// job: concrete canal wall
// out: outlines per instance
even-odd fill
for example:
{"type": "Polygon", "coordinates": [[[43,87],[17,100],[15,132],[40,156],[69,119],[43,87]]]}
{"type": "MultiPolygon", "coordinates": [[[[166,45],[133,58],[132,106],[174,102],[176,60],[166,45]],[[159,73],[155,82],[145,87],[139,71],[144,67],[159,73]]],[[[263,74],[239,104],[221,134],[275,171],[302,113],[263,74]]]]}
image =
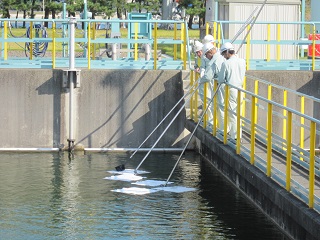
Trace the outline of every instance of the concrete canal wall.
{"type": "MultiPolygon", "coordinates": [[[[74,90],[74,139],[77,146],[88,148],[136,148],[149,134],[179,100],[183,95],[182,71],[175,71],[113,70],[81,70],[80,76],[80,87],[74,90]]],[[[69,128],[69,89],[62,86],[63,70],[5,69],[0,69],[0,119],[1,123],[0,132],[0,148],[64,148],[68,146],[69,128]]],[[[183,147],[185,114],[184,109],[155,148],[183,147]]],[[[158,137],[168,125],[174,115],[184,102],[182,102],[172,114],[151,137],[144,147],[151,147],[158,137]]]]}

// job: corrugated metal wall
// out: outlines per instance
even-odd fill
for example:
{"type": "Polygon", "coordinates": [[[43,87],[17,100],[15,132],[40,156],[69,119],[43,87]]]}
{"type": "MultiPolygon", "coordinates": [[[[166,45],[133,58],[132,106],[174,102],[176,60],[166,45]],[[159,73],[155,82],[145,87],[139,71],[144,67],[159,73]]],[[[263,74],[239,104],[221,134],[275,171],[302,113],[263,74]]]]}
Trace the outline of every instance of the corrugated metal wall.
{"type": "MultiPolygon", "coordinates": [[[[299,6],[298,4],[276,5],[278,4],[266,4],[258,17],[257,22],[295,22],[300,21],[299,6]]],[[[240,21],[246,21],[252,13],[256,7],[260,8],[261,4],[235,3],[219,3],[219,20],[240,21]]],[[[281,24],[280,29],[281,29],[280,40],[298,40],[300,37],[300,25],[281,24]]],[[[281,50],[280,59],[298,59],[299,47],[295,46],[281,45],[281,50]]],[[[267,40],[267,24],[255,24],[251,32],[251,39],[260,40],[267,40]]],[[[267,45],[252,45],[250,49],[250,59],[267,59],[267,45]]],[[[242,24],[231,24],[228,26],[223,26],[223,37],[226,39],[232,39],[237,32],[241,28],[242,24]]],[[[270,40],[277,40],[277,26],[273,24],[271,25],[270,40]]],[[[275,45],[271,45],[270,50],[270,59],[276,59],[277,57],[276,52],[277,48],[275,45]]],[[[239,52],[239,56],[245,58],[246,56],[246,46],[244,45],[239,52]]],[[[245,30],[238,38],[237,40],[243,40],[246,34],[245,30]]],[[[239,46],[235,44],[235,49],[239,46]]],[[[257,9],[254,15],[258,13],[257,9]]]]}

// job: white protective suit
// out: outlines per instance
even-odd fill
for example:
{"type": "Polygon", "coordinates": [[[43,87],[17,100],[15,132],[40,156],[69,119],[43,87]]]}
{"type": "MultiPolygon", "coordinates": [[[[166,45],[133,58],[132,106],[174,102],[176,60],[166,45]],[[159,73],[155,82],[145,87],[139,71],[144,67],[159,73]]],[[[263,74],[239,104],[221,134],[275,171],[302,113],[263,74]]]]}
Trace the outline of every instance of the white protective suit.
{"type": "MultiPolygon", "coordinates": [[[[246,64],[245,60],[234,55],[227,60],[222,64],[218,79],[218,83],[222,83],[226,82],[235,86],[239,88],[242,88],[246,70],[246,64]]],[[[238,90],[234,88],[229,88],[229,99],[225,99],[225,104],[228,104],[228,124],[227,129],[232,139],[236,139],[237,135],[237,117],[236,113],[237,109],[237,100],[238,90]]],[[[224,86],[220,86],[224,96],[225,90],[224,86]]],[[[240,139],[242,136],[242,128],[240,123],[240,139]]],[[[220,108],[224,106],[219,105],[221,112],[225,110],[220,108]]],[[[242,98],[241,101],[242,103],[242,98]]]]}
{"type": "MultiPolygon", "coordinates": [[[[200,80],[200,84],[199,93],[201,97],[202,100],[204,96],[203,90],[202,92],[200,91],[201,87],[201,85],[203,86],[205,82],[208,82],[207,87],[208,85],[207,94],[207,104],[213,96],[214,92],[213,93],[214,85],[214,79],[217,79],[222,63],[226,60],[218,53],[220,52],[216,52],[213,56],[211,60],[207,59],[208,62],[203,76],[200,80]]],[[[208,109],[208,121],[211,125],[213,121],[213,116],[212,111],[213,101],[211,105],[208,109]]],[[[222,93],[220,89],[219,89],[217,93],[217,95],[221,95],[222,97],[222,93]]]]}

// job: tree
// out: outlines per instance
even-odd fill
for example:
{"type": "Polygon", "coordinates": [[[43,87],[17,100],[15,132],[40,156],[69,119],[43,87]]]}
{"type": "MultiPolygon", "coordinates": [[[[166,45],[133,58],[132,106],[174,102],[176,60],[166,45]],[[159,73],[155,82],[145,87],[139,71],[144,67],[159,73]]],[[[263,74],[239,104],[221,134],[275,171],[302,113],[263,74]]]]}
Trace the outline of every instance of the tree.
{"type": "Polygon", "coordinates": [[[180,0],[179,3],[179,7],[181,8],[185,8],[186,10],[186,15],[187,13],[190,17],[189,16],[188,28],[191,29],[192,29],[192,24],[194,16],[197,15],[199,16],[199,28],[204,25],[205,21],[205,12],[206,10],[205,5],[205,1],[195,0],[180,0]]]}

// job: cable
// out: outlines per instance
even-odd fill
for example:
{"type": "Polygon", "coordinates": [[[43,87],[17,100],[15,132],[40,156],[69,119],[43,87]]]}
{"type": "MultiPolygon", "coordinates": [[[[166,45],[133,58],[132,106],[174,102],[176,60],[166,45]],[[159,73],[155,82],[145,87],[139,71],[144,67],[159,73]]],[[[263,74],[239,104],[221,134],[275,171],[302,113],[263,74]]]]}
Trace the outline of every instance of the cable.
{"type": "MultiPolygon", "coordinates": [[[[32,42],[32,55],[36,57],[43,57],[45,54],[48,47],[48,42],[47,42],[36,41],[32,42]]],[[[38,37],[46,38],[48,37],[47,33],[46,28],[42,26],[39,24],[35,24],[33,28],[34,28],[38,37]]],[[[25,53],[28,58],[30,54],[30,42],[26,42],[25,45],[25,53]]],[[[26,32],[26,37],[29,38],[30,36],[30,28],[29,26],[26,32]]]]}

